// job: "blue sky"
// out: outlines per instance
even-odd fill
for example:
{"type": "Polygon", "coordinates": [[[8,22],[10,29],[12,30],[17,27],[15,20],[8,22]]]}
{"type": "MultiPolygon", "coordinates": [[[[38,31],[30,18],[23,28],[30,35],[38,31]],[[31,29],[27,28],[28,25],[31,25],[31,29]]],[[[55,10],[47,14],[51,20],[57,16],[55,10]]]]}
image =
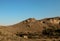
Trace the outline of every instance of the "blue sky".
{"type": "Polygon", "coordinates": [[[53,17],[60,16],[60,0],[0,0],[0,25],[9,25],[17,23],[21,21],[29,18],[33,18],[40,19],[48,17],[53,17]]]}

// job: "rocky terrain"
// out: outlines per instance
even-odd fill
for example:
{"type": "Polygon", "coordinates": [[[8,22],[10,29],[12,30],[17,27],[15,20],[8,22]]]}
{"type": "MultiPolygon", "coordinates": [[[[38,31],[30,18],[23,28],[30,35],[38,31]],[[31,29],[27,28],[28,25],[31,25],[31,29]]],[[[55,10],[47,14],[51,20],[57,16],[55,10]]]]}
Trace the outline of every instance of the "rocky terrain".
{"type": "Polygon", "coordinates": [[[7,26],[0,26],[0,41],[60,41],[60,17],[55,17],[51,18],[46,18],[38,20],[37,20],[34,18],[30,18],[16,24],[7,26]]]}

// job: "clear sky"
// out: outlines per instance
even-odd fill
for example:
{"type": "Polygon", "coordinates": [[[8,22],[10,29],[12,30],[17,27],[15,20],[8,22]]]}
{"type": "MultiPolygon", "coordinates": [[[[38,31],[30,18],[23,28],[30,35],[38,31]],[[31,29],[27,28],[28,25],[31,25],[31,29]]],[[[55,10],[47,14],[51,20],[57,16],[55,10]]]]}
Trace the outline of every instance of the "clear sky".
{"type": "Polygon", "coordinates": [[[60,16],[60,0],[0,0],[0,25],[5,25],[14,24],[26,19],[31,18],[41,19],[44,18],[49,17],[53,17],[60,16]]]}

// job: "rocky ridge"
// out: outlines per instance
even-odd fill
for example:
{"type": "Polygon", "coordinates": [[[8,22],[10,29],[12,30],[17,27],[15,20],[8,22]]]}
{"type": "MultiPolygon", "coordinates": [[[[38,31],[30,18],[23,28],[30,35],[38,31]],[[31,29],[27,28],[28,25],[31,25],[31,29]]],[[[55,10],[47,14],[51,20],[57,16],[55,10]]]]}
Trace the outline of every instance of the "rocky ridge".
{"type": "MultiPolygon", "coordinates": [[[[37,20],[34,18],[30,18],[28,19],[13,25],[7,26],[0,26],[0,40],[2,41],[6,40],[7,41],[41,41],[45,40],[48,41],[49,40],[53,41],[51,39],[60,39],[60,17],[55,17],[51,18],[47,18],[39,20],[37,20]],[[2,37],[2,38],[1,39],[1,37],[2,37]],[[9,39],[8,40],[8,38],[9,38],[9,39]],[[46,40],[46,39],[47,39],[48,40],[46,40]]],[[[56,40],[56,41],[57,41],[58,40],[56,40]]]]}

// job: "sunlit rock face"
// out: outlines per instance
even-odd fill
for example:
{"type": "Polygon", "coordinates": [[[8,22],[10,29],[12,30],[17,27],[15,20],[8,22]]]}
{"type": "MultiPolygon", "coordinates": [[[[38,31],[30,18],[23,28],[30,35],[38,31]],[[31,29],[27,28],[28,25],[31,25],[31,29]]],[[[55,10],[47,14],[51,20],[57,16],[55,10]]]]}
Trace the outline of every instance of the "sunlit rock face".
{"type": "Polygon", "coordinates": [[[59,24],[60,22],[60,18],[53,18],[55,19],[50,19],[50,22],[54,24],[59,24]]]}

